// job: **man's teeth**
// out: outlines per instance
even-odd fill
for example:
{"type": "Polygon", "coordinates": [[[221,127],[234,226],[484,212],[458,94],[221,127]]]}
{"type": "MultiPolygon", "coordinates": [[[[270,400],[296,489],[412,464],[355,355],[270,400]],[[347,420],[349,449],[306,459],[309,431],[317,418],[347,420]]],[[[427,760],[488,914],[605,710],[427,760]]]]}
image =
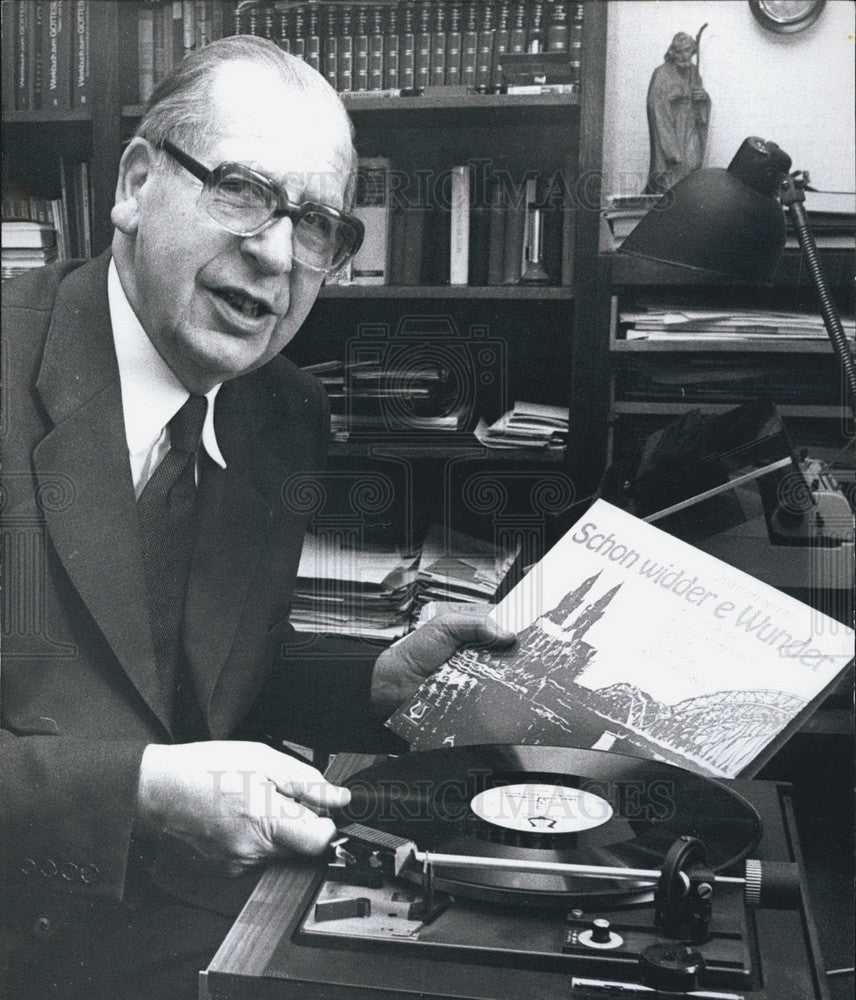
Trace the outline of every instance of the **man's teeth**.
{"type": "Polygon", "coordinates": [[[227,302],[230,306],[248,316],[257,317],[267,310],[265,306],[257,300],[251,297],[230,289],[225,289],[219,293],[227,302]]]}

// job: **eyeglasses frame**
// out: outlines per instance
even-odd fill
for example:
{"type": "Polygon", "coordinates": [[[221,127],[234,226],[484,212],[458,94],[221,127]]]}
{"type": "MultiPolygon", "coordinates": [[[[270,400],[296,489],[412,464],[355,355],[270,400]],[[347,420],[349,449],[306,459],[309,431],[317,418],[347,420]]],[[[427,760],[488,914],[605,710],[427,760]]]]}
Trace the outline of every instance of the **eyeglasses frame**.
{"type": "Polygon", "coordinates": [[[354,245],[341,262],[330,268],[324,268],[298,261],[302,266],[317,272],[329,274],[339,270],[358,252],[365,235],[364,223],[357,217],[321,203],[310,201],[294,203],[264,174],[244,164],[234,161],[227,161],[210,170],[167,138],[155,146],[165,151],[181,166],[207,186],[212,176],[228,167],[236,168],[272,191],[276,198],[277,204],[271,215],[262,225],[247,232],[238,232],[226,226],[215,217],[215,222],[234,235],[247,238],[257,235],[273,225],[280,218],[287,217],[296,225],[305,216],[313,212],[347,224],[354,229],[356,239],[354,245]]]}

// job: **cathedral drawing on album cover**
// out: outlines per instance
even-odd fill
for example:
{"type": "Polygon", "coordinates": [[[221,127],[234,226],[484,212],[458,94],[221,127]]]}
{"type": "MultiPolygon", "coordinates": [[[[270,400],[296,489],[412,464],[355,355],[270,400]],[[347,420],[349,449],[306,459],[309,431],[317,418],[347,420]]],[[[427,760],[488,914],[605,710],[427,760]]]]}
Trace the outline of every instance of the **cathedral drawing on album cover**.
{"type": "Polygon", "coordinates": [[[465,733],[470,744],[482,732],[493,741],[511,724],[507,737],[521,742],[578,746],[613,750],[664,760],[713,774],[735,774],[752,761],[759,751],[806,703],[792,694],[774,690],[717,691],[665,705],[631,681],[593,689],[582,682],[601,651],[587,639],[589,631],[608,616],[611,604],[623,584],[619,583],[598,594],[599,572],[585,579],[519,634],[517,646],[508,654],[470,649],[455,654],[445,669],[421,690],[416,700],[395,716],[393,728],[419,749],[455,744],[457,733],[465,733]]]}

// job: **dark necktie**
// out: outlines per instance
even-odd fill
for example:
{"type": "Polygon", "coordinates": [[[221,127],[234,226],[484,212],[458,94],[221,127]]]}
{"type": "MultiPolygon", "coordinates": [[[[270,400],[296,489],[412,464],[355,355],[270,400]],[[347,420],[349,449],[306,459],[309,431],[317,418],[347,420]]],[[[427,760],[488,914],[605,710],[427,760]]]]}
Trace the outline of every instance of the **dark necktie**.
{"type": "Polygon", "coordinates": [[[206,733],[183,650],[182,635],[186,592],[194,535],[195,467],[207,406],[206,397],[191,395],[169,423],[170,449],[146,484],[137,501],[143,552],[143,558],[156,663],[161,689],[174,737],[179,741],[199,739],[206,733]]]}

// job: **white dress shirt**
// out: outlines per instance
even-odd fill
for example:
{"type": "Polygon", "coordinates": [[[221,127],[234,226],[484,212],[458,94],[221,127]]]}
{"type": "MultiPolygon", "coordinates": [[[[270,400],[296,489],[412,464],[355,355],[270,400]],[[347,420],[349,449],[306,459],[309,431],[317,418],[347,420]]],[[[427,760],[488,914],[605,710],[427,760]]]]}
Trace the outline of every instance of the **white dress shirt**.
{"type": "MultiPolygon", "coordinates": [[[[157,352],[136,316],[122,288],[115,263],[111,259],[108,272],[108,303],[120,378],[124,423],[135,493],[137,498],[170,447],[168,423],[189,397],[189,393],[157,352]]],[[[214,427],[214,400],[220,388],[219,383],[206,394],[208,404],[202,435],[202,444],[209,457],[223,468],[227,466],[217,442],[214,427]]]]}

